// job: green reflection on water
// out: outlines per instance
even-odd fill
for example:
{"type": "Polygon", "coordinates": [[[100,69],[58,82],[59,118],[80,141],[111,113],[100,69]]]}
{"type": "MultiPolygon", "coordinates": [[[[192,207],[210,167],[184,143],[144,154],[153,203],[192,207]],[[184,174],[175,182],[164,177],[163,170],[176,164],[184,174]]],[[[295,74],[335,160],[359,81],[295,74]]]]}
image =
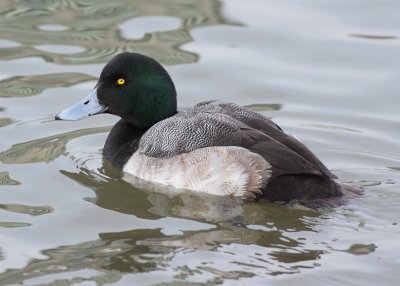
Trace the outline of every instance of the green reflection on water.
{"type": "MultiPolygon", "coordinates": [[[[0,118],[0,127],[3,127],[11,124],[15,121],[13,119],[9,118],[0,118]]],[[[5,109],[2,107],[0,107],[0,112],[3,112],[5,109]]]]}
{"type": "Polygon", "coordinates": [[[50,274],[65,273],[63,285],[71,285],[80,276],[76,277],[68,273],[82,269],[96,269],[101,270],[101,275],[89,278],[90,280],[99,282],[99,285],[118,281],[123,275],[119,272],[127,273],[147,271],[156,269],[157,260],[162,260],[164,257],[164,253],[153,247],[136,245],[135,240],[148,237],[163,236],[159,230],[134,230],[120,233],[100,234],[100,239],[81,243],[74,245],[64,246],[54,249],[44,250],[42,253],[48,257],[48,259],[31,261],[24,269],[13,269],[0,274],[0,279],[5,285],[21,283],[26,280],[50,274]],[[153,255],[153,258],[148,259],[140,254],[153,255]]]}
{"type": "Polygon", "coordinates": [[[0,48],[0,59],[6,60],[29,57],[41,57],[47,61],[64,64],[78,64],[101,63],[106,62],[116,54],[124,51],[144,53],[155,58],[165,64],[176,64],[196,62],[198,58],[196,54],[182,50],[180,46],[185,43],[191,42],[192,38],[188,30],[199,27],[221,24],[235,24],[225,19],[220,12],[220,2],[216,0],[205,0],[201,1],[189,0],[164,1],[160,0],[142,1],[131,1],[125,0],[115,1],[101,0],[97,1],[87,0],[30,1],[26,0],[19,1],[2,1],[0,8],[0,38],[18,42],[22,46],[0,48]],[[169,16],[178,18],[182,21],[180,27],[172,31],[146,33],[142,38],[133,40],[123,38],[119,25],[128,20],[146,16],[169,16]],[[72,54],[53,53],[36,49],[33,45],[44,45],[42,44],[71,45],[85,48],[84,52],[72,54]],[[66,30],[47,30],[42,28],[43,25],[60,25],[65,26],[66,30]]]}
{"type": "Polygon", "coordinates": [[[92,128],[79,130],[43,138],[14,145],[9,149],[0,153],[0,161],[5,164],[23,164],[28,163],[49,162],[54,160],[61,155],[65,153],[67,143],[71,140],[82,136],[99,133],[107,132],[112,128],[108,127],[101,127],[97,128],[92,128]]]}
{"type": "Polygon", "coordinates": [[[10,178],[9,174],[10,173],[2,171],[4,172],[0,172],[0,185],[18,185],[21,183],[17,181],[10,178]]]}
{"type": "Polygon", "coordinates": [[[356,38],[366,39],[375,40],[393,40],[398,39],[398,37],[393,35],[377,35],[359,34],[350,34],[349,36],[356,38]]]}
{"type": "Polygon", "coordinates": [[[377,249],[377,246],[374,244],[354,244],[350,246],[350,247],[346,252],[356,255],[365,255],[369,254],[373,252],[377,249]]]}
{"type": "MultiPolygon", "coordinates": [[[[19,76],[10,78],[0,81],[0,97],[16,97],[29,96],[39,94],[44,90],[50,88],[61,87],[65,87],[73,85],[79,83],[96,79],[95,77],[88,75],[80,73],[59,73],[55,74],[48,74],[28,76],[19,76]]],[[[1,127],[1,120],[0,125],[1,127]]]]}
{"type": "Polygon", "coordinates": [[[81,167],[79,173],[74,173],[62,170],[60,172],[80,184],[94,190],[96,194],[96,198],[87,198],[86,200],[104,208],[127,214],[133,214],[138,217],[148,219],[159,219],[160,215],[147,211],[153,206],[147,199],[147,194],[143,191],[135,188],[131,185],[121,179],[121,171],[115,168],[109,164],[110,173],[109,174],[110,177],[105,177],[81,167]]]}
{"type": "Polygon", "coordinates": [[[304,249],[294,254],[287,250],[303,247],[302,242],[288,237],[284,232],[303,231],[314,232],[314,226],[310,219],[319,217],[321,213],[310,210],[285,207],[265,202],[253,203],[245,203],[228,198],[211,196],[189,192],[174,196],[136,189],[122,179],[122,172],[114,167],[106,160],[98,170],[91,171],[82,166],[77,174],[61,170],[61,173],[93,191],[96,196],[86,199],[100,207],[146,219],[156,220],[162,217],[188,218],[197,221],[210,223],[215,227],[208,229],[185,231],[181,234],[167,235],[160,230],[166,227],[161,221],[158,229],[132,229],[120,232],[99,233],[99,239],[41,251],[48,259],[34,260],[21,269],[12,269],[0,274],[0,281],[9,284],[16,284],[33,279],[50,275],[57,275],[57,279],[67,285],[71,285],[80,281],[94,281],[99,285],[117,282],[127,273],[136,273],[163,270],[170,270],[171,261],[185,249],[220,252],[220,248],[234,244],[251,246],[256,245],[265,248],[265,253],[247,253],[253,258],[243,262],[233,256],[229,263],[243,266],[243,271],[227,270],[208,264],[193,268],[187,266],[174,269],[174,282],[183,282],[195,273],[207,275],[211,273],[216,281],[254,276],[253,269],[262,269],[266,273],[273,275],[299,272],[299,268],[319,266],[308,262],[320,259],[324,251],[316,249],[309,250],[304,249]],[[81,269],[96,271],[91,277],[82,278],[81,269]],[[250,226],[256,226],[260,229],[254,229],[250,226]]]}
{"type": "Polygon", "coordinates": [[[0,227],[7,228],[12,228],[27,227],[32,225],[30,223],[16,222],[6,222],[0,221],[0,227]]]}
{"type": "Polygon", "coordinates": [[[32,206],[16,204],[0,204],[0,209],[6,210],[6,211],[24,214],[27,214],[33,216],[37,216],[50,213],[54,211],[52,207],[46,206],[32,206]]]}
{"type": "Polygon", "coordinates": [[[304,208],[285,208],[279,205],[262,201],[255,203],[245,203],[241,199],[234,197],[215,196],[188,191],[175,194],[161,193],[162,188],[150,188],[155,184],[142,185],[138,188],[133,186],[122,179],[122,172],[105,160],[99,170],[90,170],[81,166],[79,172],[75,173],[62,170],[60,172],[83,186],[87,187],[95,192],[96,197],[88,200],[103,208],[112,210],[146,219],[155,219],[166,216],[192,219],[197,221],[217,223],[227,221],[233,221],[240,224],[263,224],[267,223],[282,230],[309,231],[313,228],[301,220],[302,216],[314,217],[319,216],[319,212],[304,208]]]}
{"type": "MultiPolygon", "coordinates": [[[[267,231],[258,231],[226,222],[215,225],[215,229],[200,231],[188,231],[180,235],[165,235],[158,229],[141,229],[99,234],[99,239],[42,251],[48,258],[41,260],[34,260],[22,269],[12,269],[0,274],[0,280],[8,284],[19,283],[37,277],[53,274],[59,274],[67,285],[73,284],[79,277],[74,277],[73,272],[82,269],[91,269],[100,271],[99,275],[92,277],[88,280],[97,282],[101,285],[117,281],[122,278],[122,273],[130,273],[147,272],[159,270],[167,270],[170,262],[184,249],[195,249],[205,251],[218,251],[219,247],[233,243],[239,243],[243,245],[257,244],[276,250],[271,254],[266,253],[255,255],[253,264],[249,262],[233,261],[229,263],[243,265],[244,271],[224,271],[210,265],[199,266],[194,269],[187,266],[182,269],[176,269],[176,281],[181,281],[192,275],[193,271],[203,273],[211,272],[219,279],[237,279],[241,277],[249,277],[255,275],[250,271],[252,267],[260,269],[275,275],[282,273],[293,273],[298,272],[297,265],[292,267],[287,265],[287,254],[285,248],[292,248],[300,245],[283,236],[280,231],[275,230],[267,231]],[[277,266],[267,261],[269,256],[276,261],[277,266]],[[279,267],[281,271],[271,270],[279,267]]],[[[291,263],[306,261],[313,258],[318,260],[321,250],[304,251],[304,260],[300,255],[291,263]],[[315,252],[315,256],[310,254],[315,252]]]]}
{"type": "Polygon", "coordinates": [[[250,104],[252,105],[247,105],[248,108],[250,108],[255,111],[259,112],[272,111],[280,110],[282,108],[282,104],[250,104]]]}
{"type": "Polygon", "coordinates": [[[0,118],[0,127],[3,127],[11,124],[15,121],[10,118],[0,118]]]}

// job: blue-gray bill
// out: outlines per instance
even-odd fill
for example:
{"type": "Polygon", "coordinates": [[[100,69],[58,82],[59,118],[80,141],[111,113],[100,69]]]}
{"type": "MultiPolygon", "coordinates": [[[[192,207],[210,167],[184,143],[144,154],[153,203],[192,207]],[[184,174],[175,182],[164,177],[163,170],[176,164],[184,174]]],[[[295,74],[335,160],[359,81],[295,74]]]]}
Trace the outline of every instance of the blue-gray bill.
{"type": "Polygon", "coordinates": [[[99,103],[97,95],[97,90],[96,88],[91,92],[86,97],[76,104],[64,110],[55,116],[55,120],[78,120],[97,114],[107,111],[108,107],[104,106],[99,103]]]}

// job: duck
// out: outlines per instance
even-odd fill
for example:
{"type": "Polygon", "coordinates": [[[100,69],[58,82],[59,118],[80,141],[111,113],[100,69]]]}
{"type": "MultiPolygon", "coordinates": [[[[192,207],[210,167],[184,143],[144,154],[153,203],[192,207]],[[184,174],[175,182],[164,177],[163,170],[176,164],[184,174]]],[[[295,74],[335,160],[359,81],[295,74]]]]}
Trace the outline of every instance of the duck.
{"type": "Polygon", "coordinates": [[[125,174],[149,182],[175,188],[217,195],[240,197],[251,200],[265,199],[270,201],[317,200],[342,197],[346,189],[334,180],[338,178],[296,137],[286,132],[269,118],[247,107],[240,106],[231,102],[216,100],[200,102],[192,108],[177,112],[177,93],[172,79],[164,67],[153,58],[137,53],[124,52],[117,55],[105,65],[93,90],[83,99],[55,116],[55,120],[77,120],[103,113],[113,114],[121,118],[112,128],[107,138],[102,152],[104,157],[125,174]]]}

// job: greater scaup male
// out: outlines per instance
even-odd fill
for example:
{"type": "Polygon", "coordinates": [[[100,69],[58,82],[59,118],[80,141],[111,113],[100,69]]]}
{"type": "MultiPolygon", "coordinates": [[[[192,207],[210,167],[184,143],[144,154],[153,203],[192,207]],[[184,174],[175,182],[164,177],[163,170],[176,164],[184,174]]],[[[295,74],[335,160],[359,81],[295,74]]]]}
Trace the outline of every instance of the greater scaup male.
{"type": "Polygon", "coordinates": [[[93,91],[80,102],[58,114],[55,119],[66,120],[76,120],[101,113],[107,112],[121,117],[108,135],[102,154],[118,168],[141,179],[181,188],[221,195],[241,196],[252,199],[262,197],[274,201],[285,201],[293,199],[308,200],[338,197],[343,196],[343,188],[332,179],[336,178],[310,150],[297,139],[285,132],[274,122],[262,115],[248,108],[224,101],[213,101],[201,102],[191,109],[177,113],[177,99],[174,84],[167,72],[157,61],[144,55],[133,53],[123,53],[116,56],[105,66],[93,91]]]}

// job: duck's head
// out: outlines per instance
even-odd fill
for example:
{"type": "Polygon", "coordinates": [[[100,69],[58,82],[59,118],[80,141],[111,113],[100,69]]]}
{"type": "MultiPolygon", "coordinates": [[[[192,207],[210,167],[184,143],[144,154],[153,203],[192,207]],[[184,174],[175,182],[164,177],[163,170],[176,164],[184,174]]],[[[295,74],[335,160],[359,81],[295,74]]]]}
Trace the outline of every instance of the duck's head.
{"type": "Polygon", "coordinates": [[[177,108],[175,87],[170,77],[166,71],[158,62],[153,59],[143,55],[135,53],[123,53],[116,56],[111,60],[107,64],[103,69],[96,85],[92,92],[81,101],[56,115],[56,119],[61,120],[78,120],[90,116],[106,112],[119,116],[128,122],[140,128],[148,127],[176,113],[177,108]]]}

